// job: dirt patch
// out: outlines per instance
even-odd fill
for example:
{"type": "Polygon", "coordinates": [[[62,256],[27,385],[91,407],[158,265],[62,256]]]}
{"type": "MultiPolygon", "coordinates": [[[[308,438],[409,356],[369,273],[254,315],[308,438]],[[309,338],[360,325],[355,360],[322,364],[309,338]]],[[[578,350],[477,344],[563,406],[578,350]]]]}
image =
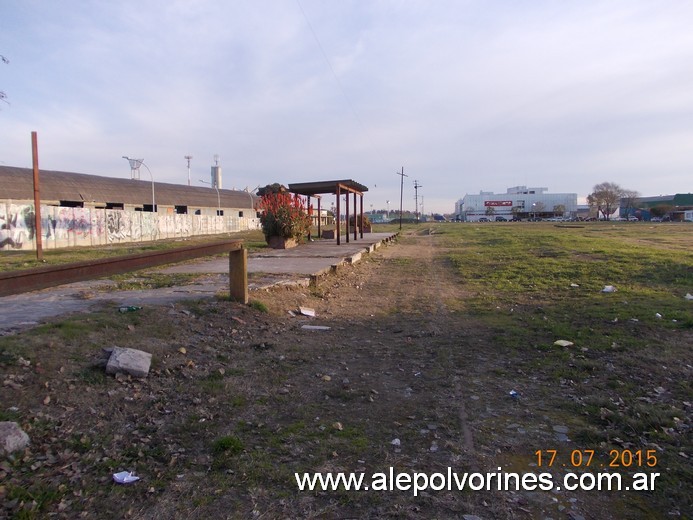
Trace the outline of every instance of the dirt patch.
{"type": "MultiPolygon", "coordinates": [[[[5,515],[115,518],[463,518],[635,518],[649,514],[690,513],[690,503],[648,502],[649,495],[634,493],[498,490],[427,490],[414,497],[412,491],[298,491],[294,473],[299,472],[423,473],[472,472],[486,473],[551,471],[555,480],[569,469],[559,464],[549,469],[537,467],[537,451],[557,450],[563,465],[575,450],[595,449],[600,461],[608,459],[611,440],[597,437],[576,443],[575,434],[586,434],[580,411],[583,406],[599,407],[583,384],[604,385],[611,379],[655,388],[644,374],[650,360],[643,356],[640,375],[623,366],[624,353],[618,349],[591,359],[587,353],[565,354],[565,366],[542,370],[543,351],[524,345],[508,346],[509,339],[487,323],[464,311],[465,286],[437,248],[436,235],[406,236],[400,242],[318,281],[316,288],[286,287],[251,292],[254,307],[214,300],[148,308],[133,313],[102,313],[19,335],[0,355],[4,420],[16,420],[31,435],[31,447],[0,462],[0,491],[5,515]],[[148,379],[112,378],[93,366],[104,346],[139,348],[153,354],[154,364],[148,379]],[[127,487],[112,483],[112,472],[133,470],[142,480],[127,487]],[[316,318],[288,314],[301,306],[315,309],[316,318]],[[330,330],[305,330],[302,325],[327,326],[330,330]]],[[[618,413],[605,385],[603,413],[618,413]]],[[[674,399],[663,390],[650,399],[674,399]]],[[[671,341],[692,341],[689,333],[671,341]]],[[[529,307],[516,312],[537,313],[529,307]]]]}

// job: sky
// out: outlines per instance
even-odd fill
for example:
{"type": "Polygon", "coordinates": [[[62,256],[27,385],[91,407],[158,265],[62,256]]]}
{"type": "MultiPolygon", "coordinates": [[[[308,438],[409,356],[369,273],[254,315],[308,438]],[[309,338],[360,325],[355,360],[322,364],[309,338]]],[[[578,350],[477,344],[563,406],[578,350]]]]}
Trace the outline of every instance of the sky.
{"type": "Polygon", "coordinates": [[[136,0],[4,0],[0,8],[0,52],[10,63],[0,63],[0,89],[7,97],[0,104],[0,165],[31,167],[31,131],[38,132],[39,168],[130,179],[130,168],[123,156],[143,159],[155,181],[188,184],[187,155],[191,155],[191,184],[203,187],[218,154],[224,188],[251,189],[267,184],[352,179],[368,187],[363,209],[399,209],[401,171],[404,170],[403,210],[415,210],[414,181],[418,181],[419,211],[451,214],[465,193],[502,192],[513,186],[547,187],[550,192],[577,193],[580,201],[600,182],[613,182],[646,196],[692,192],[693,184],[693,0],[136,0]]]}

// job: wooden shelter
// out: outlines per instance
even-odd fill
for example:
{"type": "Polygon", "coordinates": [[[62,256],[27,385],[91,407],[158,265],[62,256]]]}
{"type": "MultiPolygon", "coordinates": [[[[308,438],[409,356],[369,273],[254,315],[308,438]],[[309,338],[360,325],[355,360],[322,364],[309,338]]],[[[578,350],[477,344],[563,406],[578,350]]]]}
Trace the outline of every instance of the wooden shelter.
{"type": "MultiPolygon", "coordinates": [[[[357,240],[360,230],[360,238],[363,238],[363,224],[359,231],[358,221],[363,222],[363,196],[364,192],[369,191],[367,187],[353,180],[333,180],[331,181],[324,181],[289,184],[289,191],[296,194],[307,196],[309,204],[311,196],[317,198],[318,204],[317,208],[319,216],[321,212],[321,195],[328,194],[334,194],[336,197],[336,218],[337,224],[335,236],[336,235],[337,246],[341,244],[340,224],[339,220],[341,213],[341,197],[343,193],[346,197],[345,213],[346,215],[346,242],[349,243],[350,231],[350,226],[349,222],[350,212],[349,195],[353,194],[353,210],[354,220],[353,239],[357,240]],[[360,206],[358,214],[361,218],[357,218],[357,195],[360,201],[360,206]]],[[[318,236],[321,236],[321,232],[320,219],[318,219],[318,236]]]]}

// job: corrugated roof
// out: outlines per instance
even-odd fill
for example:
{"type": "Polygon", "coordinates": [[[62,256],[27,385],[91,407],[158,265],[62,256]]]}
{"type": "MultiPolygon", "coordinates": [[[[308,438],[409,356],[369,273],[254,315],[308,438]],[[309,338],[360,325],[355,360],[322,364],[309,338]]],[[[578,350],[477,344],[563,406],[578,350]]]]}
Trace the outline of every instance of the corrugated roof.
{"type": "MultiPolygon", "coordinates": [[[[44,170],[40,170],[40,188],[41,200],[52,201],[72,201],[103,204],[107,203],[143,205],[152,203],[152,185],[151,181],[114,178],[78,173],[44,170]]],[[[218,203],[217,191],[212,188],[154,182],[155,204],[170,206],[217,207],[218,203]]],[[[33,200],[33,169],[27,168],[0,166],[0,199],[33,200]]],[[[242,191],[219,189],[220,206],[226,208],[252,208],[254,204],[253,196],[249,192],[242,191]]]]}
{"type": "Polygon", "coordinates": [[[321,181],[289,184],[289,191],[303,195],[336,194],[338,184],[350,191],[362,194],[368,191],[368,187],[350,179],[348,180],[343,180],[321,181]]]}

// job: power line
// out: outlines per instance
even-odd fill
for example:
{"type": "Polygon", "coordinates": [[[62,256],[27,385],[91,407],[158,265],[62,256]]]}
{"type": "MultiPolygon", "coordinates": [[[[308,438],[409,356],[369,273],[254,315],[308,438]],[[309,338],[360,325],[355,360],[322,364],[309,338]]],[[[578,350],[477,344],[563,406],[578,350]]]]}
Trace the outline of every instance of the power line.
{"type": "Polygon", "coordinates": [[[306,13],[301,4],[300,0],[296,0],[296,2],[322,54],[334,78],[352,113],[361,127],[365,130],[365,126],[362,122],[352,103],[338,77],[314,29],[308,18],[306,13]]]}

